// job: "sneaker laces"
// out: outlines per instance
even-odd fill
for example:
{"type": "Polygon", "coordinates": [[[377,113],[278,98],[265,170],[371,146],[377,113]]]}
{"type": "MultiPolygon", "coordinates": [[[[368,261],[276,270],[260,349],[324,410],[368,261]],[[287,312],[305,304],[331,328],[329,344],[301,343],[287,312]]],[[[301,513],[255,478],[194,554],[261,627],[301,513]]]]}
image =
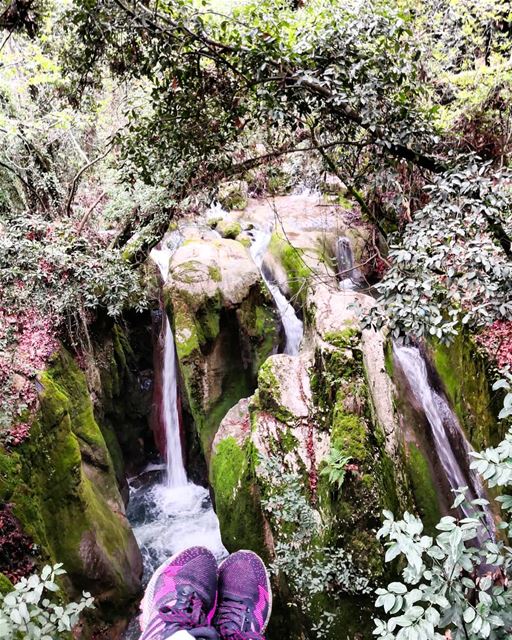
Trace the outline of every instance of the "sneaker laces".
{"type": "Polygon", "coordinates": [[[191,629],[202,625],[206,617],[203,611],[203,603],[200,597],[193,591],[186,591],[178,594],[176,601],[172,606],[163,605],[159,611],[159,616],[166,624],[173,625],[178,629],[191,629]]]}
{"type": "Polygon", "coordinates": [[[230,599],[224,599],[217,612],[217,626],[221,634],[222,640],[264,640],[264,637],[259,633],[252,631],[245,631],[241,629],[245,621],[245,615],[247,608],[244,602],[230,599]]]}

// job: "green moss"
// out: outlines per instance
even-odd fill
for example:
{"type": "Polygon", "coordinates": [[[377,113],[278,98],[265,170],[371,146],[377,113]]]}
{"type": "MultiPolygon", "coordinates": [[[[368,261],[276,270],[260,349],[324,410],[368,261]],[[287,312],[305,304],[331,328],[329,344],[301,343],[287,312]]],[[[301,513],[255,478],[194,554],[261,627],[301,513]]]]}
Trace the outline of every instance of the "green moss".
{"type": "Polygon", "coordinates": [[[264,528],[258,491],[255,484],[255,451],[253,445],[249,443],[241,447],[233,437],[228,437],[220,442],[211,461],[210,479],[215,495],[216,512],[219,518],[224,543],[230,552],[240,549],[250,549],[261,555],[264,559],[268,559],[268,551],[265,546],[264,528]]]}
{"type": "Polygon", "coordinates": [[[328,634],[321,636],[326,640],[371,640],[374,626],[373,620],[375,616],[374,597],[361,595],[353,596],[344,596],[333,599],[326,594],[318,594],[314,599],[311,618],[318,621],[325,612],[333,613],[333,624],[328,634]]]}
{"type": "Polygon", "coordinates": [[[173,316],[174,332],[177,355],[180,360],[184,360],[190,357],[194,352],[199,351],[200,347],[199,337],[194,317],[187,305],[181,300],[177,299],[173,304],[172,311],[173,316]]]}
{"type": "Polygon", "coordinates": [[[347,546],[347,550],[351,552],[354,560],[360,568],[367,572],[375,580],[382,576],[384,569],[384,561],[381,542],[377,539],[374,531],[362,530],[354,533],[350,540],[350,544],[347,546]]]}
{"type": "Polygon", "coordinates": [[[235,239],[242,231],[241,225],[237,221],[232,221],[220,220],[217,225],[217,231],[221,234],[223,238],[230,239],[235,239]]]}
{"type": "Polygon", "coordinates": [[[436,369],[459,419],[467,434],[472,445],[478,450],[491,446],[495,446],[502,438],[504,434],[497,423],[493,409],[490,387],[486,374],[485,362],[466,332],[460,332],[449,346],[436,341],[433,345],[433,358],[436,369]]]}
{"type": "Polygon", "coordinates": [[[200,434],[204,452],[208,457],[212,442],[220,423],[226,414],[241,398],[247,397],[251,394],[252,387],[248,373],[234,369],[227,372],[220,397],[213,405],[209,407],[206,415],[200,417],[200,434]]]}
{"type": "Polygon", "coordinates": [[[350,199],[345,195],[341,194],[338,194],[337,198],[336,196],[336,201],[338,205],[349,211],[353,209],[354,207],[354,201],[350,199]]]}
{"type": "Polygon", "coordinates": [[[273,367],[275,362],[271,359],[267,359],[260,368],[258,375],[258,381],[259,401],[261,409],[270,413],[279,421],[285,423],[294,423],[294,415],[285,407],[280,405],[279,401],[281,393],[280,388],[280,381],[276,376],[273,367]]]}
{"type": "Polygon", "coordinates": [[[85,588],[98,593],[107,588],[109,593],[107,608],[102,610],[103,614],[114,615],[124,608],[127,602],[137,595],[133,582],[129,583],[125,580],[128,548],[133,542],[129,528],[112,510],[121,503],[111,458],[100,429],[94,418],[85,377],[68,353],[62,349],[53,360],[49,368],[39,376],[42,389],[38,414],[31,427],[29,439],[10,454],[0,449],[0,498],[13,504],[13,511],[25,531],[39,547],[42,562],[62,562],[75,589],[85,588]],[[88,539],[96,557],[102,558],[103,578],[94,578],[96,569],[89,564],[89,554],[85,554],[83,546],[88,539]]]}
{"type": "Polygon", "coordinates": [[[412,441],[408,445],[408,454],[407,469],[411,482],[414,500],[419,512],[425,526],[426,532],[432,535],[435,531],[435,525],[439,522],[441,515],[440,507],[437,495],[437,491],[433,481],[427,459],[417,446],[412,441]]]}
{"type": "Polygon", "coordinates": [[[211,279],[215,282],[221,282],[222,280],[222,276],[219,268],[215,266],[209,264],[208,268],[208,272],[210,279],[211,279]]]}
{"type": "Polygon", "coordinates": [[[250,248],[252,244],[250,238],[242,232],[242,233],[236,236],[235,240],[240,243],[246,248],[248,249],[250,248]]]}
{"type": "Polygon", "coordinates": [[[251,364],[254,375],[257,375],[258,371],[263,363],[273,351],[278,341],[278,325],[274,309],[267,297],[267,293],[255,290],[244,300],[236,313],[241,332],[248,338],[249,343],[249,347],[252,352],[251,364]]]}
{"type": "Polygon", "coordinates": [[[12,583],[4,574],[0,573],[0,595],[5,595],[10,592],[14,589],[14,585],[12,583]]]}
{"type": "Polygon", "coordinates": [[[280,432],[280,448],[282,452],[287,453],[294,451],[298,445],[298,441],[290,428],[286,428],[280,432]]]}
{"type": "MultiPolygon", "coordinates": [[[[45,399],[55,412],[65,412],[67,407],[63,397],[72,398],[72,402],[68,404],[70,417],[75,435],[83,442],[92,447],[96,447],[100,450],[104,447],[105,443],[94,417],[92,405],[84,374],[76,365],[68,352],[62,349],[54,359],[50,368],[41,375],[41,381],[45,389],[45,399]]],[[[103,457],[102,462],[107,465],[109,461],[103,457]]]]}
{"type": "Polygon", "coordinates": [[[271,238],[268,249],[272,255],[280,261],[286,272],[290,291],[294,299],[298,300],[300,303],[304,303],[306,298],[309,280],[312,274],[311,270],[303,260],[304,250],[293,247],[287,240],[274,231],[271,238]]]}
{"type": "Polygon", "coordinates": [[[338,348],[342,349],[354,347],[359,348],[360,335],[360,331],[354,327],[348,327],[340,331],[334,332],[328,332],[322,338],[327,342],[338,348]]]}
{"type": "Polygon", "coordinates": [[[385,361],[385,369],[388,376],[393,380],[394,374],[393,349],[392,341],[388,340],[385,345],[384,353],[385,361]]]}
{"type": "Polygon", "coordinates": [[[331,440],[333,447],[341,451],[355,461],[362,461],[366,460],[368,454],[367,435],[366,425],[362,419],[358,416],[346,411],[344,404],[344,392],[340,389],[337,394],[336,402],[334,407],[332,419],[331,440]]]}

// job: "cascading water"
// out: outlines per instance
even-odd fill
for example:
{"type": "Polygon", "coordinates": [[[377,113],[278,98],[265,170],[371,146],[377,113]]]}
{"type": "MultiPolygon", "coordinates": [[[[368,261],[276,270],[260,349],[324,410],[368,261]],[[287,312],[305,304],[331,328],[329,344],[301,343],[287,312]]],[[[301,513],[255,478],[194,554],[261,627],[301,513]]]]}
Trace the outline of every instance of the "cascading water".
{"type": "Polygon", "coordinates": [[[273,298],[281,320],[285,334],[286,341],[285,346],[284,353],[290,355],[298,355],[300,346],[303,336],[303,323],[297,316],[293,307],[283,294],[277,285],[269,280],[265,275],[263,268],[263,259],[271,239],[271,231],[258,230],[254,229],[250,231],[253,241],[250,249],[251,255],[261,274],[263,280],[273,298]]]}
{"type": "MultiPolygon", "coordinates": [[[[179,487],[187,484],[187,478],[182,456],[177,396],[176,358],[174,338],[168,317],[164,310],[164,346],[162,391],[162,419],[166,440],[166,475],[168,487],[179,487]]],[[[171,252],[165,249],[153,250],[151,255],[161,272],[163,282],[167,281],[171,252]]]]}
{"type": "MultiPolygon", "coordinates": [[[[138,477],[129,479],[130,499],[127,510],[127,515],[143,556],[145,582],[149,579],[156,568],[170,556],[190,546],[198,545],[208,547],[219,560],[228,554],[222,543],[218,519],[213,509],[208,489],[188,481],[183,461],[180,433],[176,356],[173,333],[168,319],[164,311],[163,346],[162,398],[161,414],[166,438],[166,465],[149,465],[138,477]],[[161,471],[165,469],[164,482],[160,482],[161,471]]],[[[163,239],[163,248],[152,250],[151,257],[160,269],[164,283],[167,278],[172,251],[163,239]]],[[[137,638],[139,634],[138,626],[134,620],[125,635],[126,640],[137,638]]]]}
{"type": "Polygon", "coordinates": [[[336,257],[338,272],[341,278],[339,288],[343,290],[350,290],[355,288],[361,279],[361,274],[358,268],[354,266],[354,259],[352,247],[350,241],[347,237],[341,236],[338,240],[336,246],[336,257]]]}
{"type": "MultiPolygon", "coordinates": [[[[468,460],[471,447],[466,439],[456,416],[444,395],[437,392],[430,384],[427,365],[424,357],[418,348],[413,346],[401,346],[394,344],[394,356],[406,380],[411,393],[414,400],[424,414],[430,426],[436,456],[440,463],[450,489],[454,490],[463,487],[469,488],[466,495],[469,500],[480,498],[486,498],[485,492],[477,474],[470,470],[469,464],[462,464],[457,456],[456,451],[468,460]]],[[[494,532],[494,524],[491,511],[487,507],[486,512],[485,523],[489,532],[494,532]]],[[[463,504],[460,508],[465,516],[470,516],[474,514],[470,506],[463,504]]],[[[489,533],[483,534],[478,538],[483,540],[489,537],[489,533]]]]}

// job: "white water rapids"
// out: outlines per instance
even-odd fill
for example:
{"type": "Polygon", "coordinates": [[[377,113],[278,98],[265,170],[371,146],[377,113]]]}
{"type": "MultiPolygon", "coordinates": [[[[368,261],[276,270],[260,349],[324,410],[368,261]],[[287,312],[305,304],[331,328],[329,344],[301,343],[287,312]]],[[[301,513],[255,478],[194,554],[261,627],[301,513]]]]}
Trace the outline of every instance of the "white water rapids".
{"type": "Polygon", "coordinates": [[[285,334],[286,340],[284,353],[290,355],[298,355],[300,346],[303,336],[303,323],[297,316],[295,311],[292,305],[283,294],[277,284],[269,280],[265,275],[263,268],[263,262],[264,256],[270,242],[272,234],[268,231],[254,229],[249,232],[253,239],[250,250],[252,258],[260,271],[261,276],[265,284],[273,298],[281,320],[285,334]]]}

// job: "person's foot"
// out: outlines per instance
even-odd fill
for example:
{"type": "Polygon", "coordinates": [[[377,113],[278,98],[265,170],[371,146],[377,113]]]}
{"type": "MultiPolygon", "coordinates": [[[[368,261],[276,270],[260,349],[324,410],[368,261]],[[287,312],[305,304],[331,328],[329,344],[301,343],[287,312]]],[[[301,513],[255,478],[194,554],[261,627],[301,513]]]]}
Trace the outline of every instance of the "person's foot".
{"type": "Polygon", "coordinates": [[[231,555],[221,563],[219,568],[218,601],[213,623],[220,635],[222,640],[262,640],[264,632],[270,617],[272,602],[272,595],[269,577],[265,566],[261,559],[254,553],[250,551],[240,551],[231,555]]]}
{"type": "Polygon", "coordinates": [[[216,559],[210,551],[201,547],[193,547],[173,556],[155,571],[146,589],[141,605],[141,614],[139,620],[142,633],[139,640],[165,640],[178,631],[185,630],[196,638],[217,638],[216,632],[209,626],[215,610],[217,589],[218,569],[216,559]]]}

